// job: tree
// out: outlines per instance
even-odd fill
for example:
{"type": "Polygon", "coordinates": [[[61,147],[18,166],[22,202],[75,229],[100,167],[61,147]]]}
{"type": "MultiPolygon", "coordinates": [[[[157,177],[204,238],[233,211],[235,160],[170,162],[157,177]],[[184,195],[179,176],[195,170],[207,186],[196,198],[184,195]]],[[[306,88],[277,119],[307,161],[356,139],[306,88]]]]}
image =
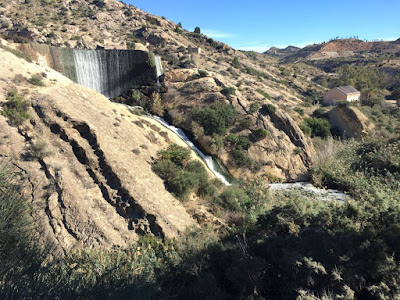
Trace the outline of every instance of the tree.
{"type": "Polygon", "coordinates": [[[195,27],[194,32],[194,33],[199,34],[201,33],[200,27],[195,27]]]}

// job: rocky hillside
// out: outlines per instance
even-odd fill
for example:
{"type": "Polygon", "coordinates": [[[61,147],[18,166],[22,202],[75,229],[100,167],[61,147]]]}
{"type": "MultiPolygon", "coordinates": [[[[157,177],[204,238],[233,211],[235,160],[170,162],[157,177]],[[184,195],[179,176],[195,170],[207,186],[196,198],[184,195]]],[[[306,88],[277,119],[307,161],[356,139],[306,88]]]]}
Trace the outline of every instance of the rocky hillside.
{"type": "MultiPolygon", "coordinates": [[[[55,71],[26,61],[0,48],[0,104],[3,113],[0,117],[0,150],[1,162],[20,174],[25,184],[26,195],[32,203],[32,214],[42,232],[42,237],[51,241],[62,251],[82,245],[91,247],[116,245],[125,246],[138,239],[138,236],[149,233],[162,237],[173,237],[184,231],[188,226],[196,226],[198,218],[211,223],[215,218],[197,203],[190,203],[185,207],[165,189],[163,181],[152,171],[152,164],[158,152],[172,143],[185,146],[181,139],[151,118],[131,113],[124,105],[113,103],[96,92],[76,84],[55,71]],[[22,112],[25,107],[27,114],[22,112]]],[[[193,152],[193,159],[200,160],[193,152]]]]}

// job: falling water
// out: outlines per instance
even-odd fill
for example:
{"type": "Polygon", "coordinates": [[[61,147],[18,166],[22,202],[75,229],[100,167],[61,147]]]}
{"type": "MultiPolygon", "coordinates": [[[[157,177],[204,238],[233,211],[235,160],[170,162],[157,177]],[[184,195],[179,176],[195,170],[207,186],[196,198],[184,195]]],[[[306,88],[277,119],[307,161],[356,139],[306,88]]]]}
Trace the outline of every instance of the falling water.
{"type": "Polygon", "coordinates": [[[162,74],[161,62],[159,57],[155,58],[156,66],[152,67],[149,63],[149,53],[141,51],[109,50],[95,50],[73,49],[73,62],[67,62],[63,61],[65,72],[67,63],[69,69],[73,69],[74,72],[69,71],[67,76],[79,84],[95,90],[109,98],[115,97],[130,89],[145,86],[153,86],[158,80],[158,74],[162,74]]]}
{"type": "Polygon", "coordinates": [[[231,185],[225,177],[215,169],[214,162],[211,156],[208,156],[203,153],[199,148],[194,145],[182,130],[169,124],[163,119],[159,117],[155,116],[153,116],[153,118],[166,127],[178,135],[181,139],[185,141],[187,145],[197,153],[204,161],[208,167],[211,172],[220,180],[226,185],[229,186],[231,185]]]}
{"type": "Polygon", "coordinates": [[[158,79],[163,73],[163,71],[160,57],[159,56],[155,56],[156,72],[157,72],[156,74],[158,79]]]}
{"type": "Polygon", "coordinates": [[[102,81],[103,76],[102,71],[101,55],[98,55],[95,51],[79,50],[74,50],[73,55],[74,60],[74,64],[76,67],[76,77],[77,83],[84,86],[97,91],[105,95],[103,86],[102,81]]]}

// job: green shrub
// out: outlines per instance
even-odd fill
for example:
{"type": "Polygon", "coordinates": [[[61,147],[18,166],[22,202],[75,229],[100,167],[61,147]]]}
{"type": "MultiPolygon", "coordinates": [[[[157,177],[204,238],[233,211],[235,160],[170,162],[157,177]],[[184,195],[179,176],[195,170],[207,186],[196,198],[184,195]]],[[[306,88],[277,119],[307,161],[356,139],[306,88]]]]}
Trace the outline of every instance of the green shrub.
{"type": "Polygon", "coordinates": [[[271,96],[266,92],[260,89],[255,90],[265,98],[267,99],[271,99],[271,96]]]}
{"type": "Polygon", "coordinates": [[[206,181],[207,179],[207,171],[204,166],[203,163],[197,160],[193,160],[195,161],[191,161],[186,165],[185,169],[187,172],[196,173],[200,180],[206,181]]]}
{"type": "Polygon", "coordinates": [[[33,85],[40,86],[44,86],[43,79],[42,75],[38,74],[34,74],[36,75],[32,75],[31,78],[27,79],[29,80],[27,81],[33,85]]]}
{"type": "Polygon", "coordinates": [[[299,125],[300,129],[302,130],[305,135],[311,136],[312,132],[312,129],[306,124],[308,123],[303,122],[303,123],[299,125]]]}
{"type": "Polygon", "coordinates": [[[326,112],[327,112],[325,108],[317,108],[315,111],[314,109],[313,116],[317,118],[322,118],[326,116],[326,112]]]}
{"type": "Polygon", "coordinates": [[[295,110],[298,114],[299,112],[299,115],[303,116],[304,114],[304,110],[302,108],[298,107],[294,108],[294,112],[295,110]]]}
{"type": "Polygon", "coordinates": [[[218,204],[222,206],[224,208],[228,210],[234,211],[238,211],[247,208],[251,202],[250,198],[249,197],[244,190],[238,187],[234,186],[230,186],[225,189],[218,197],[218,204]]]}
{"type": "Polygon", "coordinates": [[[186,200],[186,198],[189,192],[199,184],[199,179],[197,175],[190,172],[183,171],[179,171],[172,179],[167,182],[168,188],[169,191],[182,200],[186,200]]]}
{"type": "Polygon", "coordinates": [[[206,135],[221,134],[225,134],[228,127],[233,126],[236,121],[236,116],[237,114],[235,110],[231,105],[222,103],[215,103],[210,106],[200,110],[194,112],[193,119],[202,126],[206,135]]]}
{"type": "Polygon", "coordinates": [[[276,107],[274,105],[270,104],[264,104],[263,106],[262,104],[261,112],[265,114],[274,114],[276,111],[276,107]]]}
{"type": "Polygon", "coordinates": [[[169,160],[158,160],[153,164],[152,168],[155,173],[167,182],[169,182],[175,175],[180,169],[177,165],[169,160]]]}
{"type": "Polygon", "coordinates": [[[232,157],[234,162],[236,166],[241,167],[246,167],[250,168],[252,164],[252,160],[249,158],[247,154],[240,150],[234,150],[230,152],[231,157],[232,157]]]}
{"type": "Polygon", "coordinates": [[[42,253],[36,243],[38,243],[34,235],[35,229],[32,217],[30,204],[24,196],[23,187],[20,183],[12,170],[0,165],[0,298],[5,299],[15,299],[30,298],[26,295],[30,292],[29,285],[33,283],[36,270],[38,270],[42,261],[42,253]]]}
{"type": "Polygon", "coordinates": [[[253,134],[256,138],[256,139],[260,140],[266,138],[267,134],[267,131],[263,128],[259,128],[257,129],[252,132],[253,134]]]}
{"type": "Polygon", "coordinates": [[[194,33],[199,34],[201,33],[201,31],[200,27],[195,27],[194,32],[194,33]]]}
{"type": "Polygon", "coordinates": [[[232,66],[237,69],[241,68],[240,67],[239,57],[238,59],[238,57],[234,57],[233,61],[232,62],[232,66]]]}
{"type": "Polygon", "coordinates": [[[4,104],[2,114],[9,119],[9,122],[13,125],[18,126],[22,124],[25,120],[29,119],[28,109],[29,105],[27,101],[22,97],[24,96],[18,95],[17,89],[11,89],[8,93],[6,98],[7,102],[4,104]]]}
{"type": "Polygon", "coordinates": [[[211,182],[207,180],[208,181],[200,181],[198,189],[198,196],[206,198],[211,199],[211,201],[217,197],[218,195],[218,190],[216,186],[211,182]]]}
{"type": "Polygon", "coordinates": [[[204,70],[199,70],[198,73],[199,71],[199,75],[201,78],[209,76],[209,75],[208,71],[204,70]]]}
{"type": "Polygon", "coordinates": [[[236,91],[234,87],[226,87],[222,89],[221,92],[221,93],[227,97],[227,96],[231,95],[235,95],[236,91]]]}
{"type": "Polygon", "coordinates": [[[187,163],[190,157],[190,151],[187,149],[183,147],[176,144],[172,144],[165,150],[163,150],[159,151],[159,159],[163,161],[170,161],[177,165],[178,166],[185,166],[187,163]]]}
{"type": "Polygon", "coordinates": [[[190,153],[185,149],[172,143],[166,150],[159,151],[157,160],[154,163],[152,167],[153,171],[164,180],[167,190],[173,194],[182,201],[186,201],[190,192],[195,192],[198,196],[212,199],[215,195],[216,191],[215,185],[208,180],[208,174],[203,164],[199,160],[192,161],[188,161],[190,153]]]}
{"type": "Polygon", "coordinates": [[[242,150],[247,150],[252,144],[248,136],[239,136],[235,134],[229,134],[225,139],[225,144],[227,144],[231,149],[242,150]]]}
{"type": "Polygon", "coordinates": [[[331,135],[330,130],[330,125],[328,121],[329,120],[317,118],[306,118],[303,123],[301,127],[301,128],[306,134],[310,133],[311,137],[313,137],[317,136],[323,138],[325,138],[331,135]],[[306,128],[310,128],[311,132],[306,128]]]}
{"type": "Polygon", "coordinates": [[[241,120],[239,126],[240,124],[240,128],[245,129],[250,129],[252,127],[253,123],[250,117],[248,117],[246,118],[241,120]]]}
{"type": "Polygon", "coordinates": [[[249,112],[252,113],[256,112],[259,110],[259,106],[258,103],[252,103],[250,106],[249,112]]]}

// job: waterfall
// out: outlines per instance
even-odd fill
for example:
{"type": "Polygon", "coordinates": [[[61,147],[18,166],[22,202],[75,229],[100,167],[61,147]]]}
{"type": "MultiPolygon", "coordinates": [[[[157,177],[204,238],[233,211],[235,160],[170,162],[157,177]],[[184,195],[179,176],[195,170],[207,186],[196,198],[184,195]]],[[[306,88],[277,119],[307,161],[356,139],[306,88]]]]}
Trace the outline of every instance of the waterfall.
{"type": "Polygon", "coordinates": [[[231,185],[227,179],[220,173],[215,169],[214,162],[211,156],[208,156],[203,153],[199,148],[194,145],[182,130],[176,127],[171,125],[161,118],[156,116],[152,117],[159,122],[161,124],[178,135],[182,140],[201,157],[208,167],[211,172],[220,180],[227,186],[231,185]]]}
{"type": "Polygon", "coordinates": [[[159,56],[155,56],[155,62],[156,66],[157,78],[159,78],[163,73],[163,71],[160,57],[159,56]]]}
{"type": "Polygon", "coordinates": [[[74,65],[76,66],[76,77],[77,83],[84,86],[97,91],[105,95],[106,96],[110,96],[105,93],[103,83],[103,68],[101,55],[95,51],[83,50],[73,50],[74,65]]]}
{"type": "Polygon", "coordinates": [[[116,50],[97,50],[75,49],[64,49],[60,51],[63,74],[79,84],[94,90],[109,98],[115,97],[130,89],[145,86],[153,86],[158,82],[158,78],[162,73],[162,67],[160,57],[155,57],[155,66],[151,66],[149,59],[150,55],[148,52],[140,51],[116,50]]]}

